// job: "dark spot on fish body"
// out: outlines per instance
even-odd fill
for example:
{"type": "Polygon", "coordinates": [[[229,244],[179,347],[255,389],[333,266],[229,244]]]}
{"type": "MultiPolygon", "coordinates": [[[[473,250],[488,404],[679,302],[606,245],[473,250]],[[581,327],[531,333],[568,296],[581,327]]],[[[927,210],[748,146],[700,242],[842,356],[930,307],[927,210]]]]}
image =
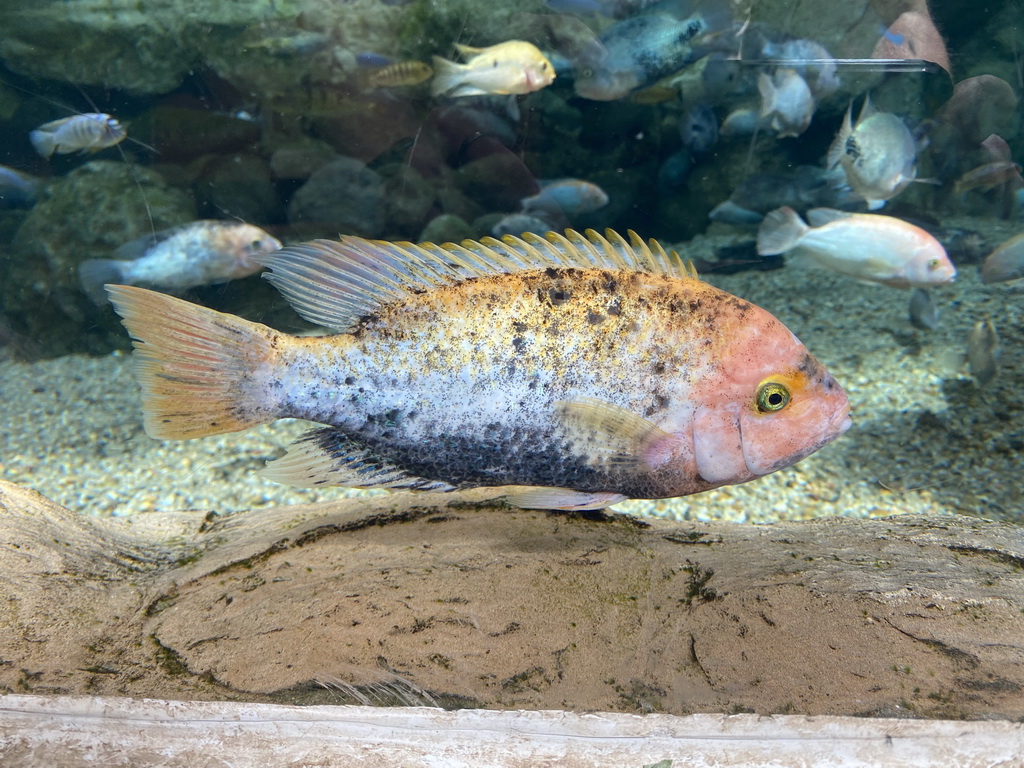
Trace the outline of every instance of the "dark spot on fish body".
{"type": "Polygon", "coordinates": [[[355,383],[355,378],[351,376],[347,376],[344,380],[344,384],[349,386],[353,386],[355,383]]]}
{"type": "Polygon", "coordinates": [[[514,350],[518,353],[523,353],[525,350],[527,345],[523,338],[519,337],[512,338],[511,344],[514,350]]]}
{"type": "Polygon", "coordinates": [[[608,304],[605,310],[606,314],[613,317],[619,317],[621,314],[621,298],[616,297],[613,301],[608,304]]]}
{"type": "Polygon", "coordinates": [[[587,320],[588,324],[593,325],[598,325],[602,323],[606,320],[606,316],[603,314],[598,312],[588,311],[587,316],[587,320]]]}
{"type": "Polygon", "coordinates": [[[572,297],[572,293],[561,288],[556,287],[549,289],[548,294],[549,301],[552,306],[560,306],[568,302],[572,297]]]}

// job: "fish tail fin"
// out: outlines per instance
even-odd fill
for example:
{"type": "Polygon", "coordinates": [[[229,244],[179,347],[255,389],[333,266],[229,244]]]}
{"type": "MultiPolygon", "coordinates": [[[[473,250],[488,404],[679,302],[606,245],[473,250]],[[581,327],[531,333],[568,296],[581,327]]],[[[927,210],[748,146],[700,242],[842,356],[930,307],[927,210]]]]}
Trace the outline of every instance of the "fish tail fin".
{"type": "Polygon", "coordinates": [[[776,255],[784,253],[794,248],[805,233],[810,229],[803,221],[793,208],[786,206],[774,210],[766,214],[757,234],[757,252],[761,255],[776,255]]]}
{"type": "Polygon", "coordinates": [[[437,56],[432,56],[432,63],[434,74],[431,84],[431,96],[437,96],[447,93],[460,85],[465,66],[437,56]]]}
{"type": "Polygon", "coordinates": [[[141,389],[146,433],[157,439],[185,439],[239,431],[279,418],[280,407],[260,381],[259,373],[268,371],[275,341],[285,337],[265,326],[143,288],[111,285],[106,289],[116,310],[133,339],[135,370],[141,389]]]}
{"type": "Polygon", "coordinates": [[[81,263],[78,268],[79,281],[86,296],[95,304],[101,306],[107,303],[108,298],[103,286],[109,284],[122,284],[126,282],[125,265],[131,262],[103,259],[90,259],[81,263]]]}
{"type": "Polygon", "coordinates": [[[34,130],[29,133],[29,138],[31,143],[39,155],[45,158],[51,158],[56,150],[56,141],[53,133],[46,131],[38,130],[34,130]]]}
{"type": "Polygon", "coordinates": [[[762,101],[760,112],[760,117],[763,118],[771,114],[775,111],[776,105],[777,91],[771,77],[762,71],[758,77],[758,88],[762,101]]]}

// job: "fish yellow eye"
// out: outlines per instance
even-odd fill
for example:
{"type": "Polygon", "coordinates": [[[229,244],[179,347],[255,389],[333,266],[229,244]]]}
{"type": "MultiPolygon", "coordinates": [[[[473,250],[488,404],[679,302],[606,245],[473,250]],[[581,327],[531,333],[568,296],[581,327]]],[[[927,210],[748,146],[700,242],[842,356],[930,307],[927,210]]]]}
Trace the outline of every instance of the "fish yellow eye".
{"type": "Polygon", "coordinates": [[[933,270],[937,269],[940,265],[940,260],[936,258],[937,259],[932,259],[928,261],[927,266],[929,270],[933,270]]]}
{"type": "Polygon", "coordinates": [[[759,386],[756,394],[755,401],[757,410],[761,413],[777,412],[787,406],[791,398],[789,390],[784,385],[777,382],[770,381],[766,381],[759,386]]]}

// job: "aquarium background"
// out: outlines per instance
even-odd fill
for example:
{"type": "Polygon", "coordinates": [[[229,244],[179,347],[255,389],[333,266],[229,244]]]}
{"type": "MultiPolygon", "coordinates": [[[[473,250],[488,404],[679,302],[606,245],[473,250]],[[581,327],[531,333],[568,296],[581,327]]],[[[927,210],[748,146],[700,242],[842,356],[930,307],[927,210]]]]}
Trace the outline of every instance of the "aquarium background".
{"type": "MultiPolygon", "coordinates": [[[[1021,518],[1021,293],[1016,282],[981,283],[978,267],[989,253],[1024,230],[1014,162],[1024,157],[1021,112],[1024,11],[1018,3],[914,2],[647,2],[643,0],[455,1],[105,3],[5,0],[0,9],[0,163],[18,173],[0,185],[0,478],[28,486],[77,511],[99,515],[189,509],[226,511],[351,495],[343,489],[302,490],[275,485],[255,474],[306,426],[286,421],[238,435],[177,443],[146,438],[124,330],[110,307],[93,303],[82,289],[78,267],[148,235],[204,219],[249,222],[287,244],[348,234],[393,240],[441,241],[562,228],[634,230],[693,260],[703,278],[776,314],[830,370],[850,394],[855,426],[842,438],[799,464],[749,484],[672,501],[626,503],[619,509],[682,518],[764,522],[835,515],[878,516],[907,511],[956,512],[1006,520],[1021,518]],[[958,270],[956,282],[929,289],[939,319],[910,319],[911,292],[756,253],[757,220],[712,220],[708,215],[728,201],[757,216],[782,204],[867,210],[826,176],[826,156],[851,104],[855,120],[867,94],[877,110],[898,116],[915,138],[917,178],[874,212],[911,221],[939,238],[958,270]],[[437,66],[432,57],[463,61],[454,44],[485,48],[513,39],[532,42],[558,71],[554,83],[528,94],[438,95],[410,63],[437,66]],[[82,113],[109,113],[127,127],[127,140],[100,150],[41,157],[28,138],[41,125],[82,113]],[[810,113],[771,117],[761,79],[788,68],[814,84],[833,58],[836,86],[816,88],[810,113]],[[608,202],[532,209],[522,201],[540,193],[539,180],[578,179],[601,187],[608,202]],[[966,365],[972,329],[987,319],[999,337],[986,351],[989,371],[966,365]],[[718,25],[683,53],[673,24],[705,13],[718,25]],[[996,134],[1010,153],[976,183],[971,173],[996,161],[982,144],[996,134]],[[603,92],[580,86],[622,56],[615,83],[603,92]],[[745,110],[757,131],[736,127],[745,110]]],[[[180,291],[188,299],[292,332],[313,332],[259,274],[180,291]]]]}

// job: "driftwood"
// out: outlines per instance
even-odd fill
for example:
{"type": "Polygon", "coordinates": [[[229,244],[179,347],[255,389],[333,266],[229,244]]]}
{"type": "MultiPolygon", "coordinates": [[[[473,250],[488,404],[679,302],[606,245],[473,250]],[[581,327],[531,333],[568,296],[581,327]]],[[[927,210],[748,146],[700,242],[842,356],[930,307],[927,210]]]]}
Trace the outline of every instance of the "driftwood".
{"type": "Polygon", "coordinates": [[[73,513],[24,488],[0,482],[0,691],[15,694],[61,694],[314,704],[416,704],[489,708],[672,713],[737,712],[1018,719],[1024,711],[1024,533],[1020,528],[956,515],[868,520],[833,519],[758,527],[642,521],[619,515],[574,515],[516,511],[452,496],[398,495],[219,516],[200,512],[139,515],[129,519],[100,519],[73,513]]]}

